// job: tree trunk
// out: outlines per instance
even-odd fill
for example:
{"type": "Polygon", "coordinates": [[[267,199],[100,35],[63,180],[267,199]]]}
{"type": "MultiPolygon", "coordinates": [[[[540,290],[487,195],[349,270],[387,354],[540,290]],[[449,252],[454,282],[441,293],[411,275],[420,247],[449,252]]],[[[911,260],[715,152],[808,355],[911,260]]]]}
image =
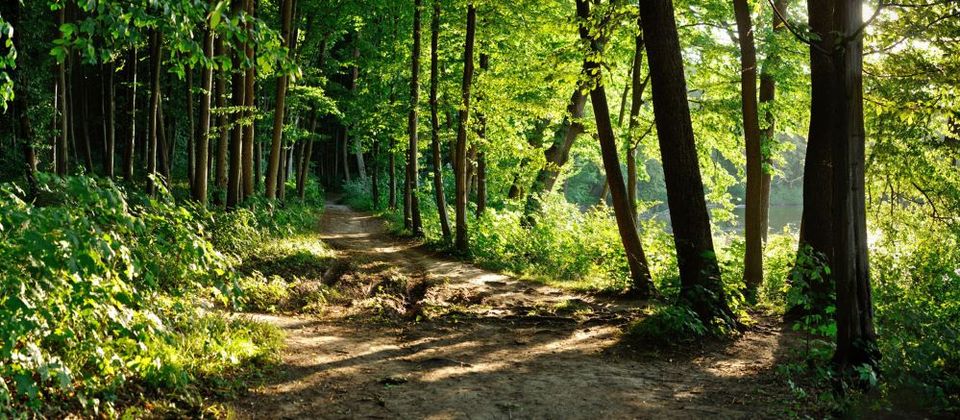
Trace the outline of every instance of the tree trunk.
{"type": "Polygon", "coordinates": [[[115,71],[115,63],[111,62],[104,66],[105,86],[104,91],[105,99],[106,129],[105,136],[106,146],[105,144],[106,152],[104,157],[105,173],[106,176],[112,178],[115,176],[116,129],[116,106],[115,71]]]}
{"type": "MultiPolygon", "coordinates": [[[[636,156],[638,145],[643,136],[637,138],[637,131],[639,123],[639,113],[643,103],[643,95],[649,81],[649,73],[646,78],[641,76],[644,47],[643,35],[639,33],[635,38],[635,52],[631,77],[631,103],[628,127],[628,140],[626,157],[627,167],[627,192],[630,211],[634,221],[638,222],[637,205],[637,194],[638,172],[636,156]]],[[[641,24],[638,19],[638,27],[641,24]]]]}
{"type": "Polygon", "coordinates": [[[579,120],[583,117],[584,109],[587,98],[582,92],[583,86],[578,85],[568,102],[567,111],[565,115],[563,124],[557,133],[552,144],[544,153],[546,162],[537,175],[529,191],[525,208],[526,221],[532,224],[534,220],[531,216],[540,211],[540,193],[552,191],[561,169],[569,159],[569,153],[577,137],[584,132],[584,126],[579,120]]]}
{"type": "MultiPolygon", "coordinates": [[[[194,188],[196,164],[196,123],[194,115],[193,95],[194,81],[193,69],[188,67],[186,77],[187,90],[186,95],[188,127],[187,150],[187,181],[192,192],[194,188]]],[[[203,41],[206,42],[206,34],[203,41]]]]}
{"type": "MultiPolygon", "coordinates": [[[[280,160],[280,151],[282,144],[286,94],[288,76],[283,74],[277,79],[276,100],[276,109],[274,117],[273,134],[267,170],[266,187],[265,192],[267,199],[276,199],[276,187],[280,160]]],[[[282,16],[282,38],[286,46],[291,31],[293,8],[293,0],[282,0],[281,4],[282,16]]]]}
{"type": "MultiPolygon", "coordinates": [[[[233,131],[230,146],[229,169],[227,183],[227,196],[226,207],[231,210],[236,208],[240,201],[241,173],[242,161],[241,157],[244,133],[243,125],[244,114],[241,110],[245,103],[244,99],[245,93],[245,74],[241,66],[242,61],[241,54],[245,54],[245,48],[239,47],[233,51],[232,79],[231,83],[234,121],[233,131]]],[[[245,4],[245,0],[234,0],[231,6],[234,16],[240,16],[245,4]]]]}
{"type": "MultiPolygon", "coordinates": [[[[836,5],[820,5],[818,0],[813,0],[808,3],[811,25],[833,8],[833,20],[838,25],[832,33],[843,34],[842,43],[832,50],[832,57],[827,57],[834,65],[833,77],[836,82],[822,87],[831,89],[823,94],[829,94],[839,110],[830,134],[834,164],[833,182],[834,256],[832,263],[837,295],[836,310],[837,332],[837,345],[833,360],[839,371],[862,382],[855,370],[865,364],[877,369],[880,356],[873,324],[873,313],[868,259],[864,181],[864,164],[865,134],[863,118],[863,98],[862,65],[863,58],[862,3],[857,0],[833,0],[836,5]]],[[[822,86],[812,85],[812,91],[817,92],[822,86]]],[[[823,54],[819,51],[811,50],[812,55],[823,54]]]]}
{"type": "MultiPolygon", "coordinates": [[[[487,169],[485,152],[478,148],[485,147],[486,129],[486,117],[482,111],[478,108],[477,117],[477,135],[481,144],[476,145],[476,183],[477,187],[476,204],[477,205],[476,214],[478,218],[485,212],[487,204],[487,194],[486,173],[487,169]]],[[[480,53],[480,68],[484,75],[489,69],[489,55],[485,53],[480,53]]],[[[484,92],[481,91],[477,93],[477,103],[484,101],[484,92]]]]}
{"type": "Polygon", "coordinates": [[[810,12],[809,21],[812,32],[823,35],[821,41],[812,41],[818,46],[811,49],[810,61],[811,87],[811,111],[804,172],[803,195],[803,208],[796,267],[806,267],[790,277],[803,276],[812,300],[809,311],[799,305],[787,311],[790,317],[811,313],[824,314],[827,307],[834,304],[830,296],[832,290],[830,276],[808,276],[811,260],[822,260],[828,263],[833,261],[834,246],[832,210],[833,206],[833,171],[832,138],[841,111],[834,95],[841,87],[835,76],[832,59],[828,54],[818,53],[817,49],[831,51],[836,44],[835,25],[833,11],[836,0],[812,0],[808,6],[810,12]]]}
{"type": "MultiPolygon", "coordinates": [[[[60,176],[66,176],[69,171],[68,145],[69,109],[67,98],[66,69],[66,61],[59,63],[58,70],[58,90],[60,95],[59,100],[61,104],[60,129],[60,135],[56,147],[56,173],[60,176]]],[[[60,8],[59,19],[59,24],[64,26],[66,7],[60,8]]]]}
{"type": "MultiPolygon", "coordinates": [[[[157,160],[158,156],[157,151],[159,143],[160,81],[160,74],[162,70],[162,33],[156,30],[152,33],[151,64],[151,91],[149,123],[149,133],[148,137],[149,145],[149,151],[147,157],[147,172],[149,176],[154,177],[158,176],[157,167],[157,160]]],[[[155,180],[148,178],[147,183],[147,193],[153,195],[156,191],[155,180]]]]}
{"type": "Polygon", "coordinates": [[[417,192],[419,185],[418,177],[419,173],[418,162],[419,158],[418,145],[418,122],[419,86],[421,44],[421,0],[415,0],[412,59],[411,61],[410,108],[408,116],[408,132],[409,140],[407,154],[406,181],[407,185],[405,189],[406,198],[409,202],[410,208],[410,231],[415,236],[423,236],[422,222],[419,205],[419,198],[417,192]]]}
{"type": "MultiPolygon", "coordinates": [[[[297,188],[298,196],[302,201],[305,197],[305,193],[306,183],[310,173],[310,167],[314,141],[311,137],[303,141],[305,143],[301,158],[298,164],[297,188]]],[[[315,110],[311,110],[311,119],[309,132],[311,135],[316,132],[317,126],[317,113],[315,110]]]]}
{"type": "Polygon", "coordinates": [[[433,15],[431,21],[431,51],[430,102],[431,116],[432,156],[434,180],[433,179],[434,193],[442,234],[444,241],[449,243],[452,235],[447,210],[443,179],[443,171],[441,155],[440,132],[438,109],[439,67],[439,43],[440,21],[440,0],[433,0],[433,15]]]}
{"type": "Polygon", "coordinates": [[[731,327],[738,324],[727,302],[714,249],[690,115],[683,65],[672,0],[647,0],[640,3],[640,13],[650,70],[655,118],[657,128],[681,281],[681,299],[691,306],[704,323],[712,324],[718,320],[731,327]]]}
{"type": "MultiPolygon", "coordinates": [[[[19,56],[12,74],[14,94],[13,106],[15,117],[17,121],[18,139],[24,159],[24,174],[27,184],[29,197],[35,197],[38,192],[38,186],[36,178],[37,162],[34,145],[35,135],[28,113],[28,102],[29,87],[28,78],[29,74],[20,57],[26,57],[20,37],[16,35],[13,39],[13,47],[23,54],[19,56]]],[[[9,9],[3,8],[3,12],[10,25],[16,30],[22,30],[23,5],[18,1],[8,5],[9,9]]]]}
{"type": "Polygon", "coordinates": [[[372,175],[370,180],[371,182],[371,193],[373,204],[373,210],[379,210],[380,208],[381,197],[379,183],[379,166],[380,152],[379,139],[374,136],[372,147],[372,175]]]}
{"type": "Polygon", "coordinates": [[[757,97],[757,61],[750,7],[747,0],[733,0],[737,26],[740,51],[741,75],[741,107],[746,148],[746,161],[745,236],[744,278],[746,296],[749,301],[755,301],[757,291],[763,279],[763,260],[761,207],[762,203],[762,156],[757,97]]]}
{"type": "Polygon", "coordinates": [[[341,127],[340,134],[342,147],[341,152],[342,152],[340,157],[342,160],[344,178],[346,182],[350,182],[352,178],[350,173],[349,156],[349,136],[347,126],[341,127]]]}
{"type": "MultiPolygon", "coordinates": [[[[201,88],[203,92],[201,96],[200,111],[200,131],[195,144],[195,153],[192,188],[193,198],[203,206],[207,205],[208,169],[209,140],[211,133],[211,107],[213,87],[213,69],[209,64],[205,64],[201,72],[201,88]]],[[[214,34],[213,29],[208,29],[205,34],[203,42],[204,54],[208,59],[212,59],[214,52],[214,34]]]]}
{"type": "Polygon", "coordinates": [[[470,94],[474,70],[474,49],[476,26],[476,8],[471,1],[468,5],[466,32],[466,38],[464,50],[464,67],[461,104],[459,108],[459,123],[456,147],[455,183],[456,187],[455,196],[456,229],[455,248],[465,254],[469,248],[466,216],[467,190],[467,131],[470,114],[470,94]]]}
{"type": "MultiPolygon", "coordinates": [[[[765,126],[761,133],[761,144],[771,144],[776,141],[775,136],[776,117],[770,109],[775,100],[776,86],[776,81],[773,74],[780,65],[782,61],[776,49],[772,49],[768,53],[760,72],[760,85],[759,98],[760,108],[765,109],[764,118],[765,126]]],[[[771,184],[772,159],[769,153],[763,153],[763,168],[761,176],[761,201],[760,208],[761,234],[763,242],[766,243],[769,229],[769,204],[771,184]]],[[[774,33],[782,32],[785,27],[785,23],[780,17],[787,17],[787,0],[774,0],[774,6],[779,12],[773,12],[773,29],[774,33]]],[[[770,150],[772,147],[761,147],[762,150],[770,150]]]]}
{"type": "Polygon", "coordinates": [[[395,144],[393,139],[391,139],[389,157],[389,201],[388,205],[391,210],[395,210],[397,207],[397,197],[396,174],[396,163],[395,144]]]}
{"type": "MultiPolygon", "coordinates": [[[[214,196],[214,203],[218,205],[222,204],[222,195],[227,186],[227,168],[228,150],[230,135],[230,115],[225,112],[226,102],[226,85],[227,83],[224,71],[218,71],[216,81],[216,106],[219,112],[218,119],[218,125],[219,139],[217,144],[216,163],[214,182],[216,189],[214,196]]],[[[215,42],[215,56],[221,56],[225,55],[223,39],[218,37],[215,42]]]]}
{"type": "MultiPolygon", "coordinates": [[[[244,80],[244,114],[247,121],[244,130],[242,148],[242,201],[254,195],[254,185],[253,166],[255,134],[254,116],[256,112],[254,108],[256,72],[256,63],[253,42],[246,42],[245,51],[248,62],[252,63],[250,67],[246,69],[244,80]]],[[[255,0],[247,0],[246,8],[248,15],[255,16],[256,10],[255,0]]],[[[248,21],[246,27],[248,34],[253,37],[253,21],[248,21]]],[[[288,0],[294,2],[296,0],[288,0]]]]}
{"type": "MultiPolygon", "coordinates": [[[[594,111],[604,168],[607,175],[607,183],[613,198],[613,205],[619,233],[626,253],[631,275],[631,292],[643,297],[649,297],[655,292],[645,255],[639,238],[634,219],[629,207],[618,155],[618,149],[611,121],[603,80],[601,63],[592,59],[587,60],[584,77],[596,78],[590,81],[591,90],[590,95],[594,111]]],[[[590,44],[590,56],[600,56],[602,49],[600,41],[592,37],[586,23],[590,18],[589,0],[577,0],[577,14],[581,23],[579,31],[581,39],[590,44]]]]}
{"type": "Polygon", "coordinates": [[[137,106],[137,80],[138,52],[137,48],[134,48],[131,55],[130,74],[131,79],[130,104],[130,130],[128,138],[126,140],[123,155],[123,178],[128,181],[132,181],[134,172],[134,160],[136,145],[137,126],[136,123],[137,118],[136,114],[137,106]]]}
{"type": "Polygon", "coordinates": [[[92,175],[95,173],[92,155],[92,149],[89,128],[89,124],[91,120],[89,110],[90,89],[85,72],[81,71],[81,67],[74,61],[72,73],[74,87],[80,86],[81,95],[72,94],[72,97],[74,102],[80,110],[81,114],[80,120],[83,150],[84,165],[88,174],[92,175]]]}

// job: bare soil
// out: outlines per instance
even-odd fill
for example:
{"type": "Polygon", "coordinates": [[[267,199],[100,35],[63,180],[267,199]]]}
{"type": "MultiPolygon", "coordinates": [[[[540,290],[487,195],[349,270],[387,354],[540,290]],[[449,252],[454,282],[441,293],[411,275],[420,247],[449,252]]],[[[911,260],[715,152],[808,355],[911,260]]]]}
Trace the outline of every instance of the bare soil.
{"type": "Polygon", "coordinates": [[[333,204],[327,206],[320,228],[323,240],[338,250],[338,261],[323,280],[353,298],[333,305],[320,316],[249,315],[281,327],[288,334],[281,364],[263,382],[231,406],[238,418],[408,418],[455,419],[677,418],[744,418],[781,417],[785,411],[783,398],[790,393],[774,371],[775,362],[791,347],[789,337],[777,324],[757,325],[730,343],[715,343],[681,352],[656,350],[622,340],[622,326],[639,316],[644,303],[580,295],[538,284],[521,281],[431,253],[413,242],[393,238],[376,217],[333,204]]]}

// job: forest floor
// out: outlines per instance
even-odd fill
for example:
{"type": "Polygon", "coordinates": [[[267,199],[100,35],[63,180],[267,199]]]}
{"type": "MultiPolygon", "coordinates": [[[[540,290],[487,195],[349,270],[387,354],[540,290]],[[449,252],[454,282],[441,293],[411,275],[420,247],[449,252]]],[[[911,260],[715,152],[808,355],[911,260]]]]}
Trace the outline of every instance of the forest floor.
{"type": "Polygon", "coordinates": [[[789,410],[789,389],[774,367],[796,345],[795,338],[778,323],[761,321],[735,340],[679,351],[657,350],[623,340],[622,328],[642,315],[644,303],[577,294],[543,285],[518,280],[437,255],[412,242],[392,237],[378,218],[337,204],[329,204],[319,225],[321,239],[338,251],[336,259],[322,280],[347,294],[368,297],[327,307],[320,315],[249,315],[280,327],[288,334],[281,362],[256,386],[229,407],[238,418],[646,418],[734,418],[779,417],[789,410]]]}

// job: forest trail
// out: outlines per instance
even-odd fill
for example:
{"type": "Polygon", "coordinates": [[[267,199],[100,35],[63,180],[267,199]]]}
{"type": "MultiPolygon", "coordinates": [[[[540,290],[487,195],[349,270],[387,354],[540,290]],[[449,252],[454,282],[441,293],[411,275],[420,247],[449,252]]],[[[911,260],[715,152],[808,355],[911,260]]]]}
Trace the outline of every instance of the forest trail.
{"type": "MultiPolygon", "coordinates": [[[[399,276],[408,279],[403,299],[379,298],[373,301],[404,315],[399,321],[383,320],[369,309],[370,301],[330,309],[320,316],[252,315],[282,328],[288,334],[281,364],[259,385],[231,406],[238,418],[490,418],[736,418],[778,416],[784,408],[781,402],[789,392],[774,373],[774,363],[786,348],[779,328],[756,327],[734,342],[679,355],[635,349],[621,342],[621,326],[638,315],[629,309],[639,302],[615,302],[518,280],[429,253],[410,242],[391,237],[377,218],[336,204],[327,205],[320,227],[323,240],[338,250],[339,275],[354,281],[399,276]]],[[[344,287],[371,287],[345,281],[344,287]]]]}

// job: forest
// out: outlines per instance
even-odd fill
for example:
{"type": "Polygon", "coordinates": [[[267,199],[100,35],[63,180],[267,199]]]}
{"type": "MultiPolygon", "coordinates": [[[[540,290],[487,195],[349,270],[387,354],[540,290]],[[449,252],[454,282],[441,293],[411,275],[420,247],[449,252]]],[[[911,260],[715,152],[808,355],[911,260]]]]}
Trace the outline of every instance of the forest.
{"type": "Polygon", "coordinates": [[[0,418],[954,418],[960,415],[960,2],[951,0],[4,0],[0,0],[0,418]]]}

